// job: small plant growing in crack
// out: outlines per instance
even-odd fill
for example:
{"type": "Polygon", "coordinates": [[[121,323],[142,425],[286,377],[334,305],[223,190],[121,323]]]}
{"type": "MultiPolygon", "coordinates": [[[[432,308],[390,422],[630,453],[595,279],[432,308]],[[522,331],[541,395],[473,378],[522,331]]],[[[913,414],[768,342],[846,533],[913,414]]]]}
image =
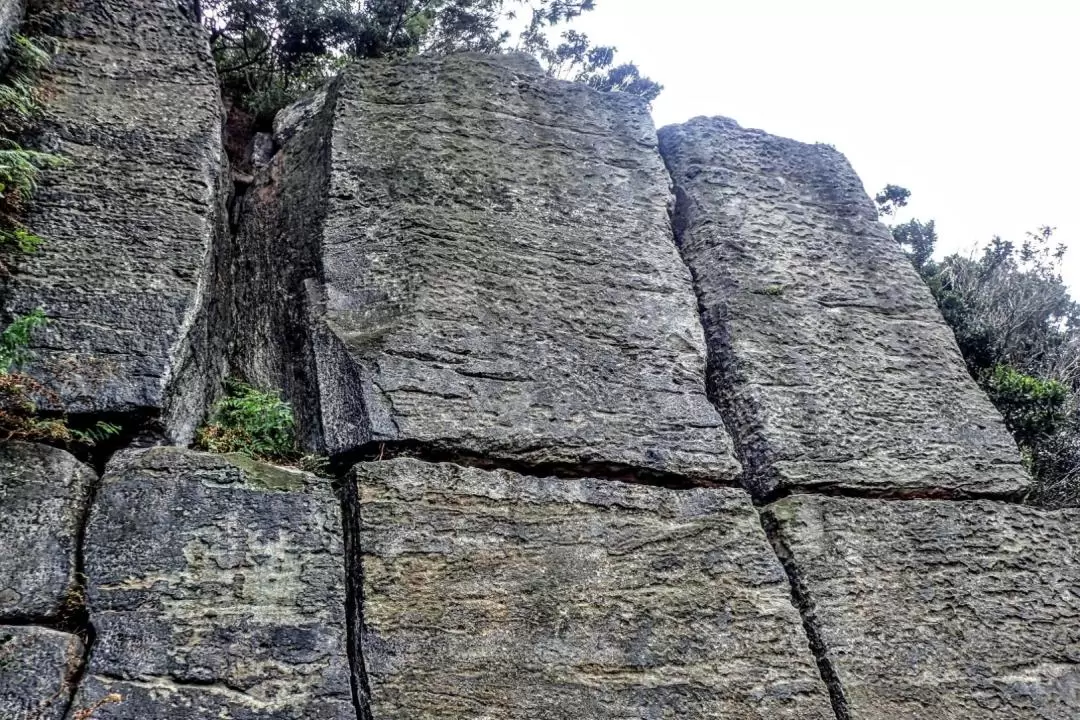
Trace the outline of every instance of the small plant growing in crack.
{"type": "Polygon", "coordinates": [[[11,59],[7,74],[0,86],[0,152],[0,247],[7,251],[25,254],[35,252],[44,241],[27,227],[22,219],[38,187],[39,177],[42,171],[65,164],[67,160],[57,155],[24,148],[16,139],[30,127],[42,113],[42,100],[37,77],[52,61],[49,52],[27,36],[15,35],[10,48],[11,59]]]}
{"type": "Polygon", "coordinates": [[[278,391],[261,389],[235,379],[229,379],[225,385],[225,396],[214,405],[208,422],[197,432],[196,447],[215,453],[240,453],[258,460],[288,464],[294,464],[300,456],[296,435],[295,422],[291,405],[282,399],[278,391]]]}
{"type": "Polygon", "coordinates": [[[62,414],[56,417],[42,417],[37,402],[42,399],[57,407],[63,406],[60,398],[40,382],[23,371],[24,366],[32,359],[33,354],[29,347],[33,334],[48,324],[48,319],[40,308],[25,315],[17,316],[0,334],[0,440],[14,439],[43,442],[65,446],[78,445],[88,447],[122,432],[120,427],[100,420],[92,427],[82,430],[69,428],[67,416],[62,414]]]}

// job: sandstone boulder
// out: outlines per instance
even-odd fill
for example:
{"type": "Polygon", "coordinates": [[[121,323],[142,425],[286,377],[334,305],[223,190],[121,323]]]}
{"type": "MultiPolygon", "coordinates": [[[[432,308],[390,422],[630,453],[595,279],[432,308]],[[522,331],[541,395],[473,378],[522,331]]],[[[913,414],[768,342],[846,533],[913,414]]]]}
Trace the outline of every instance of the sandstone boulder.
{"type": "Polygon", "coordinates": [[[832,718],[828,696],[811,655],[783,571],[771,549],[747,495],[739,489],[674,490],[599,480],[564,480],[401,459],[356,466],[359,503],[356,578],[362,578],[363,657],[370,697],[370,716],[380,720],[490,718],[530,720],[541,717],[582,719],[832,718]]]}
{"type": "Polygon", "coordinates": [[[675,231],[683,255],[694,275],[709,346],[711,388],[739,443],[751,487],[761,497],[783,488],[835,488],[891,494],[1001,495],[1019,492],[1028,484],[1015,444],[993,406],[969,377],[954,340],[930,294],[877,215],[860,182],[842,155],[826,145],[808,145],[740,127],[731,120],[701,118],[660,131],[660,147],[676,185],[675,231]]]}
{"type": "Polygon", "coordinates": [[[97,635],[87,675],[76,701],[89,706],[111,692],[119,693],[125,701],[104,707],[94,720],[165,718],[200,720],[207,717],[354,720],[345,637],[345,585],[340,510],[327,482],[304,473],[172,448],[158,448],[131,454],[114,463],[106,474],[87,529],[85,555],[90,613],[97,635]]]}
{"type": "MultiPolygon", "coordinates": [[[[309,257],[287,263],[307,274],[293,279],[291,298],[308,297],[311,319],[297,317],[293,301],[271,316],[235,323],[252,329],[252,340],[239,342],[248,364],[272,378],[278,360],[261,356],[259,338],[272,337],[276,328],[307,327],[313,352],[303,372],[317,388],[318,406],[308,411],[330,453],[377,442],[401,442],[451,457],[467,455],[545,467],[613,467],[727,482],[740,472],[722,421],[706,397],[704,342],[690,277],[675,248],[668,217],[670,189],[646,106],[635,98],[550,79],[521,57],[465,55],[395,64],[368,62],[346,72],[327,92],[279,115],[274,134],[285,146],[246,200],[243,247],[252,248],[275,234],[274,245],[254,251],[271,265],[307,246],[309,257]]],[[[294,391],[298,405],[313,404],[294,391]]],[[[261,290],[238,291],[241,300],[261,290]]],[[[262,279],[268,272],[239,274],[262,279]]]]}
{"type": "Polygon", "coordinates": [[[83,645],[75,635],[35,626],[0,626],[0,718],[7,720],[60,720],[64,716],[71,698],[72,683],[82,661],[83,645]]]}
{"type": "Polygon", "coordinates": [[[60,7],[49,30],[59,38],[52,69],[42,81],[49,89],[47,121],[42,129],[42,148],[66,158],[66,165],[45,174],[27,222],[45,241],[39,251],[19,258],[3,304],[8,311],[22,313],[41,307],[53,322],[35,337],[36,361],[31,368],[74,413],[163,413],[169,434],[187,441],[204,407],[201,323],[208,292],[212,242],[219,229],[223,159],[219,89],[207,41],[200,27],[185,16],[178,3],[161,0],[75,0],[60,7]]]}
{"type": "Polygon", "coordinates": [[[78,533],[96,474],[65,451],[46,446],[15,441],[0,444],[0,618],[42,619],[55,617],[63,612],[76,580],[76,548],[78,533]]]}
{"type": "Polygon", "coordinates": [[[1063,720],[1080,717],[1080,511],[1051,512],[991,502],[889,501],[793,496],[770,505],[767,512],[816,632],[819,645],[852,720],[1063,720]]]}

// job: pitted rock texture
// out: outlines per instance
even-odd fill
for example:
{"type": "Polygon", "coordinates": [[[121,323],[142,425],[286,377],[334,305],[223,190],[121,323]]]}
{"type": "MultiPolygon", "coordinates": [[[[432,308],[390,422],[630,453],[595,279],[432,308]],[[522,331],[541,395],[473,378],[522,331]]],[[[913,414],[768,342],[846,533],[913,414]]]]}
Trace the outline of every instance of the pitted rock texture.
{"type": "Polygon", "coordinates": [[[0,626],[0,718],[7,720],[59,720],[64,717],[73,690],[72,683],[82,661],[83,644],[75,635],[35,626],[0,626]]]}
{"type": "Polygon", "coordinates": [[[77,537],[86,509],[86,503],[97,474],[65,451],[46,446],[16,441],[0,444],[0,618],[43,619],[59,616],[75,587],[77,537]]]}
{"type": "Polygon", "coordinates": [[[768,506],[767,516],[809,609],[810,617],[843,692],[851,720],[1065,720],[1080,717],[1080,511],[1047,511],[990,502],[888,501],[793,496],[768,506]]]}
{"type": "Polygon", "coordinates": [[[737,438],[752,490],[764,497],[781,488],[838,488],[857,491],[975,496],[1017,493],[1028,485],[1016,447],[995,409],[968,375],[953,338],[928,291],[877,216],[860,182],[844,158],[829,146],[809,145],[742,128],[729,119],[699,119],[660,130],[660,146],[676,186],[676,239],[695,277],[710,353],[710,389],[737,438]]]}
{"type": "Polygon", "coordinates": [[[263,253],[271,260],[305,245],[318,255],[306,288],[313,316],[311,334],[319,402],[318,417],[326,450],[336,453],[379,441],[422,444],[427,450],[543,465],[614,466],[723,482],[739,474],[730,439],[706,395],[704,340],[688,271],[677,254],[668,220],[669,186],[646,105],[636,99],[547,78],[522,57],[465,55],[396,64],[371,62],[350,70],[326,94],[332,117],[314,101],[280,115],[276,136],[286,147],[264,177],[286,190],[254,189],[282,208],[278,219],[264,209],[246,210],[256,225],[288,229],[278,248],[263,253]],[[330,142],[327,173],[311,167],[318,155],[293,152],[292,146],[324,148],[330,142]],[[312,226],[321,213],[326,217],[319,235],[312,226]]]}
{"type": "Polygon", "coordinates": [[[48,115],[43,131],[42,148],[65,157],[66,166],[46,172],[26,223],[46,241],[38,252],[19,258],[5,302],[6,310],[22,314],[40,306],[53,321],[35,336],[37,358],[30,369],[58,393],[70,412],[165,412],[169,433],[186,442],[203,410],[203,376],[209,371],[198,366],[200,316],[207,300],[211,245],[221,219],[220,180],[223,176],[220,95],[206,36],[171,0],[76,0],[63,6],[49,30],[59,38],[52,69],[42,80],[48,91],[48,115]]]}
{"type": "Polygon", "coordinates": [[[401,459],[357,465],[364,629],[362,650],[371,696],[371,716],[383,720],[427,719],[644,718],[833,718],[828,698],[809,649],[784,573],[769,545],[746,493],[737,489],[673,490],[601,480],[564,480],[401,459]]]}
{"type": "Polygon", "coordinates": [[[4,60],[10,43],[22,19],[24,5],[22,0],[0,0],[0,63],[4,60]]]}
{"type": "Polygon", "coordinates": [[[350,691],[345,622],[345,585],[340,508],[326,481],[299,472],[172,448],[160,448],[131,453],[113,464],[106,474],[87,528],[85,555],[90,613],[97,635],[87,675],[76,701],[88,707],[110,692],[119,692],[126,700],[101,709],[93,719],[190,718],[356,719],[350,691]]]}

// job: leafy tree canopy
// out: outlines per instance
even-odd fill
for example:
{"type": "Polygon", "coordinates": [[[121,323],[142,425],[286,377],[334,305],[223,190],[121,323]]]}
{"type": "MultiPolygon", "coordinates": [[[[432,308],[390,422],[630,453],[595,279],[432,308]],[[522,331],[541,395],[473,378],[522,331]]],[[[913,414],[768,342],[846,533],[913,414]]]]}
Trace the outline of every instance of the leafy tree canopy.
{"type": "Polygon", "coordinates": [[[653,100],[663,88],[642,74],[633,63],[616,64],[616,48],[593,45],[585,34],[566,28],[557,42],[551,41],[553,31],[594,8],[594,0],[201,0],[198,10],[211,35],[211,41],[225,93],[264,118],[321,82],[339,65],[353,59],[409,56],[419,54],[441,55],[459,51],[497,52],[515,47],[535,54],[553,76],[587,83],[598,90],[628,92],[653,100]],[[520,15],[525,24],[515,43],[505,27],[520,15]]]}

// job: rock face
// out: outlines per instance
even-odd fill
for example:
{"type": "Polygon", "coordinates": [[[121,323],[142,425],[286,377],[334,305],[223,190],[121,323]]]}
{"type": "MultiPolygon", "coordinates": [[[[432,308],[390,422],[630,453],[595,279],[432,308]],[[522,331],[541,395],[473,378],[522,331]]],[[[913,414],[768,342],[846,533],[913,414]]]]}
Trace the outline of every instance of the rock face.
{"type": "Polygon", "coordinates": [[[774,503],[768,511],[817,631],[826,658],[842,690],[851,720],[1071,719],[1080,716],[1080,511],[1049,512],[989,502],[885,501],[796,496],[774,503]]]}
{"type": "Polygon", "coordinates": [[[317,412],[325,447],[333,453],[375,442],[407,442],[452,456],[461,454],[547,466],[616,466],[707,480],[729,481],[739,472],[730,441],[704,390],[704,345],[690,278],[675,249],[668,218],[669,186],[646,107],[635,99],[549,79],[519,56],[463,56],[398,64],[369,63],[347,72],[325,97],[279,117],[277,135],[292,137],[266,176],[274,183],[256,187],[251,231],[290,226],[269,259],[303,245],[312,248],[321,281],[306,284],[315,324],[311,331],[320,407],[317,412]]]}
{"type": "Polygon", "coordinates": [[[71,698],[72,684],[82,659],[83,645],[76,636],[44,628],[29,626],[0,626],[0,718],[7,720],[60,720],[64,716],[71,698]]]}
{"type": "Polygon", "coordinates": [[[22,442],[9,442],[0,445],[0,584],[0,619],[41,619],[59,616],[75,584],[77,536],[96,474],[64,450],[22,442]]]}
{"type": "Polygon", "coordinates": [[[97,634],[87,675],[76,702],[88,707],[112,691],[124,696],[124,702],[107,706],[94,715],[95,720],[150,718],[197,718],[354,719],[345,637],[345,582],[339,506],[325,481],[303,473],[170,448],[139,451],[115,463],[105,477],[87,529],[85,554],[90,615],[97,634]]]}
{"type": "Polygon", "coordinates": [[[364,657],[374,718],[609,718],[825,718],[833,716],[781,569],[745,492],[733,489],[679,491],[598,480],[544,479],[407,459],[358,465],[360,566],[363,581],[364,657]]]}
{"type": "Polygon", "coordinates": [[[38,334],[33,372],[58,393],[70,412],[107,412],[164,413],[167,432],[186,442],[203,412],[207,361],[202,313],[207,300],[211,245],[219,231],[223,161],[219,91],[206,37],[174,3],[163,0],[77,0],[66,4],[49,30],[60,38],[52,69],[44,81],[50,89],[49,121],[44,130],[44,148],[67,159],[65,167],[47,172],[27,223],[46,241],[38,252],[21,258],[4,302],[7,310],[21,314],[40,307],[53,319],[47,330],[38,334]]]}
{"type": "Polygon", "coordinates": [[[781,488],[824,488],[904,494],[998,495],[1018,492],[1027,484],[1014,443],[993,407],[968,375],[952,335],[927,290],[886,229],[876,219],[875,209],[845,159],[830,147],[799,143],[741,127],[728,119],[699,119],[660,131],[660,147],[677,186],[676,233],[682,253],[694,274],[709,345],[711,388],[736,435],[753,490],[764,497],[781,488]]]}
{"type": "Polygon", "coordinates": [[[21,20],[23,12],[23,4],[22,0],[0,0],[0,61],[4,58],[7,49],[11,41],[12,37],[16,31],[21,20]]]}
{"type": "MultiPolygon", "coordinates": [[[[272,130],[229,145],[256,149],[237,181],[224,228],[221,113],[213,67],[192,0],[75,0],[50,5],[59,42],[42,142],[71,161],[46,177],[28,222],[47,242],[3,278],[5,310],[22,313],[41,306],[54,322],[35,339],[38,363],[31,368],[85,424],[117,417],[134,441],[109,460],[103,479],[64,451],[15,442],[0,444],[0,720],[663,720],[1064,720],[1080,717],[1080,513],[1016,506],[1028,482],[1001,420],[967,375],[951,335],[843,158],[829,148],[797,144],[715,118],[655,132],[643,103],[549,78],[524,56],[468,56],[358,65],[277,116],[272,130]],[[294,404],[304,450],[332,453],[336,479],[173,447],[135,448],[148,442],[186,443],[224,372],[282,392],[294,404]]],[[[113,446],[79,449],[104,465],[113,446]]]]}

